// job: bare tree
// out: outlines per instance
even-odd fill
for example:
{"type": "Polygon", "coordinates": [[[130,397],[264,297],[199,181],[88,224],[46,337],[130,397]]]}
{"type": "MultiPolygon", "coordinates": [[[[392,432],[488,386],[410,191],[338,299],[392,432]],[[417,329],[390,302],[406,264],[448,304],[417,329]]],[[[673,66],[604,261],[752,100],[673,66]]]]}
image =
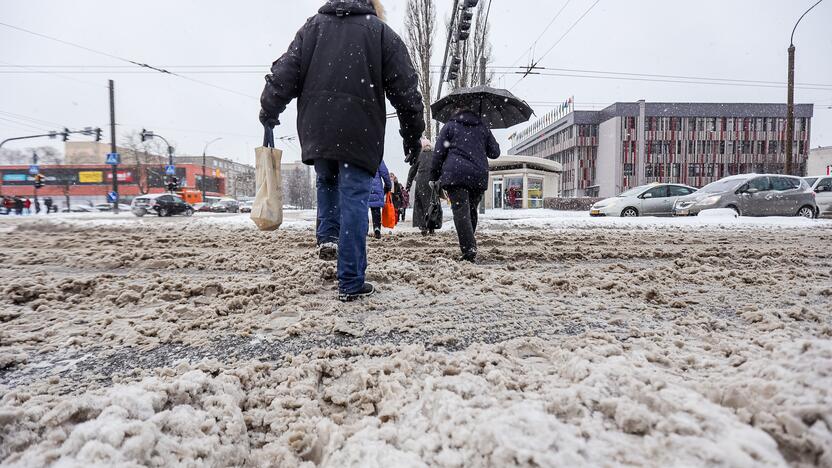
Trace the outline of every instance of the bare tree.
{"type": "Polygon", "coordinates": [[[452,88],[463,87],[470,87],[484,85],[490,85],[493,80],[494,75],[493,71],[486,71],[485,82],[482,81],[481,72],[481,58],[485,58],[486,67],[493,62],[493,47],[490,41],[490,25],[486,20],[487,2],[481,1],[477,8],[476,21],[472,28],[470,37],[465,41],[458,44],[457,55],[461,60],[460,70],[458,79],[450,84],[452,88]]]}
{"type": "Polygon", "coordinates": [[[122,160],[123,166],[133,167],[134,179],[141,195],[148,194],[150,187],[150,183],[149,172],[157,172],[159,175],[164,174],[163,156],[159,156],[167,149],[157,140],[153,139],[142,142],[140,132],[136,131],[128,134],[124,140],[124,146],[127,151],[122,160]]]}
{"type": "Polygon", "coordinates": [[[19,165],[28,165],[33,163],[33,155],[37,152],[39,165],[55,165],[62,164],[64,159],[63,156],[59,150],[50,146],[42,146],[35,148],[27,148],[23,150],[7,149],[0,149],[0,164],[19,165]]]}
{"type": "Polygon", "coordinates": [[[432,78],[430,65],[432,60],[436,25],[436,9],[434,0],[408,0],[406,8],[405,27],[407,34],[405,40],[416,70],[420,77],[419,84],[419,89],[423,97],[425,127],[426,137],[432,140],[432,116],[430,107],[432,96],[432,78]]]}

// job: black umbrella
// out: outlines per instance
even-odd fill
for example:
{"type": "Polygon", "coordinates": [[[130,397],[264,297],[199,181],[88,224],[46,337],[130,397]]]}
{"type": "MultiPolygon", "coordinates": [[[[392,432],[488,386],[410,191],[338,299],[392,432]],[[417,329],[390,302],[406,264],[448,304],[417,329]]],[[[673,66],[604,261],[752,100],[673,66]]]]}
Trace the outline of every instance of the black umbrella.
{"type": "Polygon", "coordinates": [[[513,95],[509,90],[491,88],[487,86],[480,86],[471,88],[458,88],[443,98],[431,105],[434,118],[440,122],[445,123],[450,119],[457,108],[465,108],[479,114],[485,124],[494,129],[508,128],[527,121],[532,117],[533,111],[527,103],[513,95]]]}

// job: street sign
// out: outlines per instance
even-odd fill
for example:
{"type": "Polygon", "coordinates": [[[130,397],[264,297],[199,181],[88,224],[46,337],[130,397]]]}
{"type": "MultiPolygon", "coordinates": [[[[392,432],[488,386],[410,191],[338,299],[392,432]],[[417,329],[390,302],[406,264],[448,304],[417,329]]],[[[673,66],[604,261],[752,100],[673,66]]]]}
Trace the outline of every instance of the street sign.
{"type": "Polygon", "coordinates": [[[109,203],[116,203],[118,200],[119,196],[117,192],[111,191],[107,193],[107,199],[109,203]]]}
{"type": "Polygon", "coordinates": [[[30,165],[29,169],[29,173],[30,175],[34,175],[39,174],[39,166],[37,165],[30,165]]]}
{"type": "Polygon", "coordinates": [[[165,171],[166,175],[167,175],[171,176],[176,174],[176,169],[174,165],[167,165],[165,171]]]}
{"type": "Polygon", "coordinates": [[[120,154],[118,153],[109,153],[106,160],[106,164],[111,165],[116,165],[120,164],[120,154]]]}

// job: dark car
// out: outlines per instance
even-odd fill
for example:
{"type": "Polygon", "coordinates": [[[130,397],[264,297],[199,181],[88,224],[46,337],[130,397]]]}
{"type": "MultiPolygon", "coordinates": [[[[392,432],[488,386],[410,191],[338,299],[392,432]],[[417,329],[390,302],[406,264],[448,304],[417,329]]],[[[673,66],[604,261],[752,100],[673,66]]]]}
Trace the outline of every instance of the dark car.
{"type": "Polygon", "coordinates": [[[211,211],[219,213],[240,213],[240,203],[235,200],[220,200],[220,201],[211,206],[211,211]]]}
{"type": "Polygon", "coordinates": [[[130,209],[136,216],[141,217],[149,213],[154,212],[160,217],[164,217],[176,215],[192,216],[194,212],[194,208],[177,195],[169,194],[158,194],[156,195],[147,195],[135,198],[130,209]]]}

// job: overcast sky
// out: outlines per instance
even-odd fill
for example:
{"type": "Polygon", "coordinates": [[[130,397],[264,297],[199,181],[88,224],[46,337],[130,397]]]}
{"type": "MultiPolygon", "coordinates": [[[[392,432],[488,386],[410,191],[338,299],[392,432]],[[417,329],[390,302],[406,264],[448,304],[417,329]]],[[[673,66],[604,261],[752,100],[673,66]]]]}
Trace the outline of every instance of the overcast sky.
{"type": "MultiPolygon", "coordinates": [[[[203,83],[139,69],[123,61],[0,26],[0,139],[52,129],[108,126],[107,79],[116,80],[119,136],[145,127],[174,140],[178,154],[201,154],[205,142],[222,136],[209,152],[253,164],[253,149],[261,143],[257,101],[269,64],[284,52],[296,31],[324,0],[247,0],[241,3],[216,0],[145,0],[138,2],[94,0],[1,0],[0,21],[119,57],[166,68],[203,83]]],[[[495,67],[525,65],[533,58],[548,68],[760,81],[785,82],[789,36],[795,21],[815,0],[627,0],[602,0],[591,10],[595,0],[493,0],[491,17],[495,67]],[[565,6],[561,15],[540,38],[555,14],[565,6]],[[585,17],[567,34],[570,27],[589,9],[585,17]]],[[[720,85],[650,81],[586,77],[599,75],[586,72],[548,71],[566,76],[530,76],[520,82],[517,74],[502,74],[497,83],[532,103],[538,116],[572,95],[579,108],[599,107],[616,101],[741,102],[786,102],[785,86],[720,85]]],[[[796,102],[816,104],[811,146],[832,145],[832,38],[832,0],[826,0],[805,18],[796,33],[798,83],[812,83],[823,89],[797,89],[796,102]]],[[[386,159],[394,172],[404,172],[397,120],[389,121],[386,159]]],[[[387,0],[388,22],[398,31],[402,30],[405,0],[387,0]]],[[[278,136],[296,135],[294,103],[281,119],[278,136]]],[[[296,142],[282,145],[286,161],[301,158],[296,142]]],[[[440,26],[453,1],[438,0],[440,26]]],[[[505,153],[508,149],[507,131],[497,132],[505,153]]],[[[434,63],[440,64],[444,41],[440,40],[434,63]]],[[[50,143],[45,140],[11,147],[26,147],[50,143]]]]}

